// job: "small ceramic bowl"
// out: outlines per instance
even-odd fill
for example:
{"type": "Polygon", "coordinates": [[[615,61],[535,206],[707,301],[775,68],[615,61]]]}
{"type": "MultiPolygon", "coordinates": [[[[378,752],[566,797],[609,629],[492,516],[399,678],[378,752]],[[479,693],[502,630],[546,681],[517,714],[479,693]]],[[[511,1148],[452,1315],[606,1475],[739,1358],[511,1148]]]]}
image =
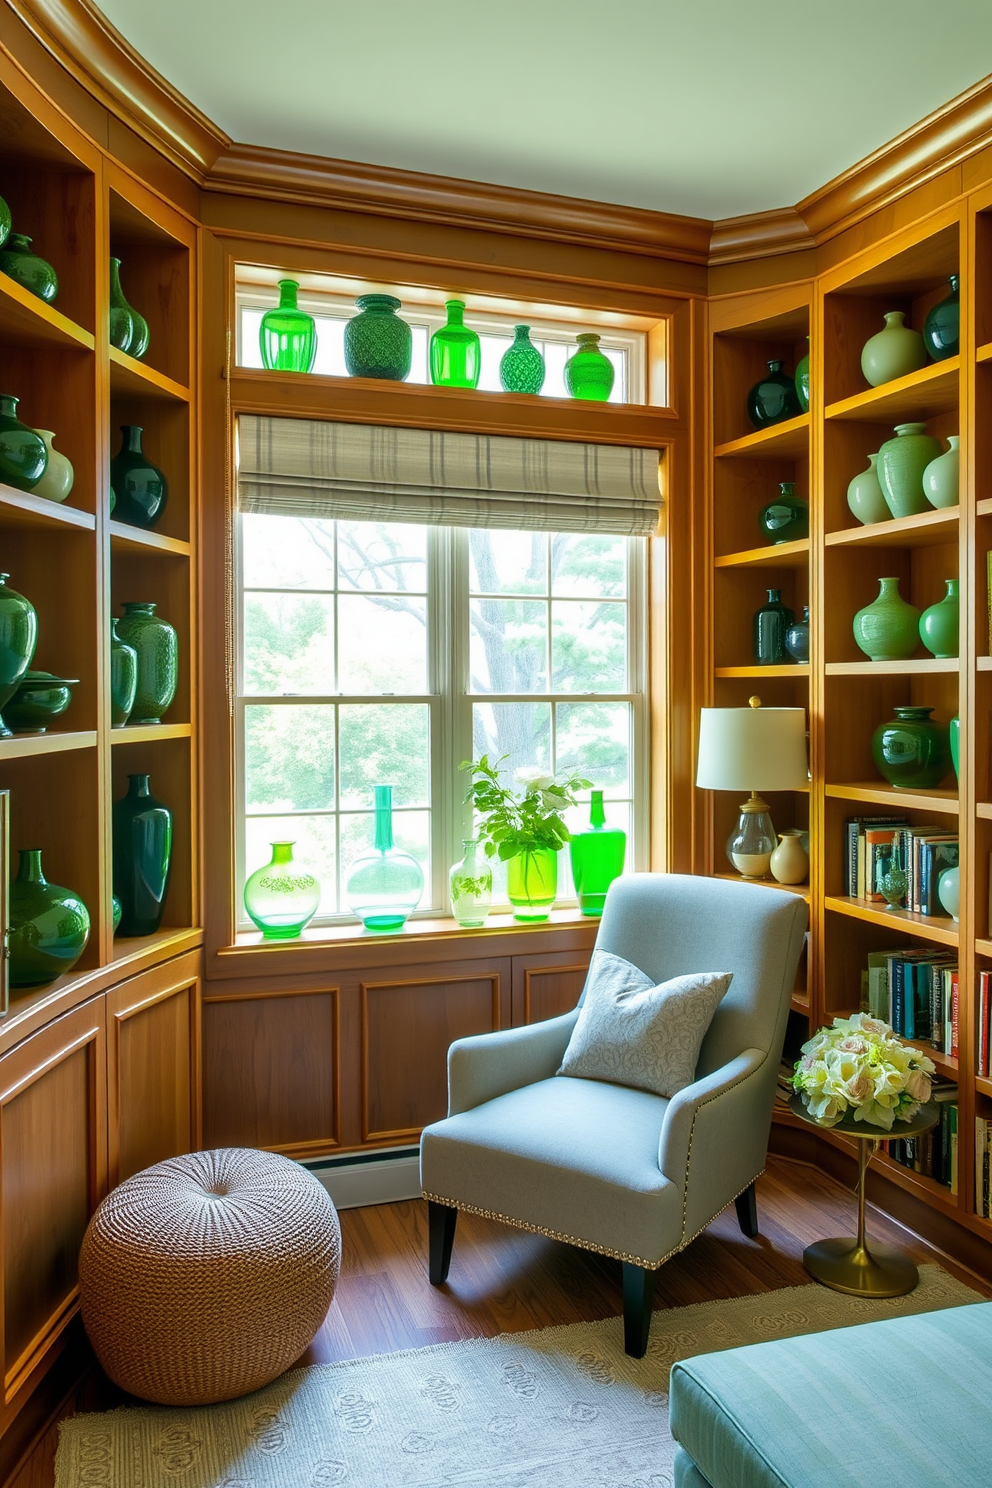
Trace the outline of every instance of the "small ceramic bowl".
{"type": "Polygon", "coordinates": [[[65,679],[46,672],[29,670],[24,675],[15,692],[3,709],[3,722],[16,733],[43,733],[51,722],[67,709],[71,700],[71,686],[76,685],[78,679],[65,679]]]}

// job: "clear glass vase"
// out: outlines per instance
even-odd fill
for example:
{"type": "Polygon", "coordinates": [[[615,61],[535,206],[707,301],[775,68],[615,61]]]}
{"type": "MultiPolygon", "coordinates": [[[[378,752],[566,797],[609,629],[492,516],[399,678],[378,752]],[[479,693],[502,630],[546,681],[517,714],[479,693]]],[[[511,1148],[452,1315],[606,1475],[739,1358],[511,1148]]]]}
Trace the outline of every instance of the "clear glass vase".
{"type": "Polygon", "coordinates": [[[450,899],[453,916],[462,927],[477,928],[484,925],[489,911],[492,893],[492,870],[484,856],[480,859],[478,838],[463,840],[463,858],[450,869],[449,880],[450,899]]]}
{"type": "Polygon", "coordinates": [[[515,919],[522,921],[547,921],[557,893],[557,851],[548,848],[536,847],[507,859],[507,875],[508,895],[515,919]]]}
{"type": "Polygon", "coordinates": [[[288,278],[279,281],[280,298],[278,307],[268,310],[262,317],[259,335],[263,365],[266,369],[307,373],[311,371],[315,360],[317,341],[314,317],[298,308],[297,299],[299,284],[288,278]]]}
{"type": "Polygon", "coordinates": [[[430,372],[432,385],[475,389],[478,385],[481,369],[481,348],[479,335],[464,324],[465,303],[457,298],[446,302],[447,324],[432,335],[430,343],[430,372]]]}
{"type": "Polygon", "coordinates": [[[307,867],[294,860],[292,841],[272,842],[272,861],[252,873],[245,883],[244,900],[247,913],[265,939],[286,939],[298,937],[317,911],[320,899],[320,883],[307,867]]]}
{"type": "Polygon", "coordinates": [[[361,919],[365,929],[381,932],[400,930],[419,902],[424,888],[424,876],[420,866],[413,857],[393,844],[392,817],[392,785],[375,786],[375,839],[373,847],[359,856],[348,868],[343,893],[350,911],[361,919]]]}
{"type": "Polygon", "coordinates": [[[586,916],[601,915],[609,886],[623,872],[626,849],[626,834],[623,830],[606,826],[602,790],[592,790],[591,797],[589,829],[572,835],[569,845],[573,877],[581,913],[586,916]]]}

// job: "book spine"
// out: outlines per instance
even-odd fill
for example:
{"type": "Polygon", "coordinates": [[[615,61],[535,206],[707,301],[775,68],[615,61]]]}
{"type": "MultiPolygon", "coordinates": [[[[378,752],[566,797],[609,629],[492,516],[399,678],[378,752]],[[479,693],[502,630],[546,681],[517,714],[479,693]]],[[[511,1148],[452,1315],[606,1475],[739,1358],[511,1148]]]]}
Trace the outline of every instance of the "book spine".
{"type": "Polygon", "coordinates": [[[930,984],[930,1009],[931,1041],[935,1049],[942,1050],[944,1046],[943,967],[936,963],[931,967],[930,984]]]}
{"type": "Polygon", "coordinates": [[[929,983],[933,965],[928,962],[919,962],[911,967],[913,991],[913,1037],[922,1040],[931,1041],[929,983]]]}
{"type": "Polygon", "coordinates": [[[951,1020],[951,1033],[949,1050],[950,1056],[957,1059],[959,1052],[959,983],[957,970],[953,969],[951,975],[951,996],[950,1000],[951,1020]]]}
{"type": "Polygon", "coordinates": [[[856,897],[857,885],[857,856],[858,826],[857,819],[848,819],[845,824],[846,838],[845,871],[845,894],[849,897],[856,897]]]}
{"type": "Polygon", "coordinates": [[[987,1136],[985,1119],[976,1115],[975,1122],[974,1197],[976,1214],[984,1217],[986,1208],[987,1156],[987,1136]]]}
{"type": "Polygon", "coordinates": [[[979,977],[979,1047],[978,1070],[979,1075],[986,1077],[989,1073],[989,1049],[990,1035],[989,1012],[989,974],[988,970],[982,970],[979,977]]]}
{"type": "Polygon", "coordinates": [[[957,1103],[952,1103],[949,1107],[950,1149],[950,1172],[949,1181],[952,1194],[956,1196],[958,1192],[958,1125],[959,1109],[957,1103]]]}
{"type": "Polygon", "coordinates": [[[892,1021],[891,1025],[894,1031],[901,1036],[905,1035],[904,1019],[905,1015],[905,963],[900,959],[894,957],[890,963],[890,988],[892,1021]]]}

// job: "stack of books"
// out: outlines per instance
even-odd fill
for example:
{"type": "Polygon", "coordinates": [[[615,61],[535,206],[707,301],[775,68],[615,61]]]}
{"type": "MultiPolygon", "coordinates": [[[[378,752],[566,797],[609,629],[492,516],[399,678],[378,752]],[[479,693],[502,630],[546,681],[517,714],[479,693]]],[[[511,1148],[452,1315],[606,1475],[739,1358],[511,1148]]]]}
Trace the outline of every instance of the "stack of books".
{"type": "Polygon", "coordinates": [[[922,1043],[956,1057],[958,1052],[958,973],[956,952],[934,947],[922,948],[918,944],[869,953],[867,969],[862,972],[862,1004],[871,1015],[890,1025],[895,1033],[917,1043],[922,1043]]]}
{"type": "Polygon", "coordinates": [[[990,1027],[992,1027],[992,998],[992,973],[983,969],[979,974],[978,1021],[976,1031],[976,1071],[979,1076],[988,1076],[990,1072],[990,1027]]]}
{"type": "Polygon", "coordinates": [[[938,1104],[940,1119],[936,1127],[919,1136],[894,1140],[887,1143],[888,1155],[899,1164],[949,1187],[952,1195],[958,1192],[958,1087],[952,1081],[934,1081],[932,1100],[938,1104]]]}
{"type": "Polygon", "coordinates": [[[975,1122],[975,1150],[974,1159],[976,1212],[981,1217],[992,1218],[992,1192],[990,1192],[990,1158],[992,1146],[992,1119],[976,1115],[975,1122]]]}
{"type": "Polygon", "coordinates": [[[957,832],[937,823],[911,825],[906,817],[876,817],[851,817],[845,821],[844,886],[846,895],[872,903],[885,903],[880,882],[895,860],[907,875],[906,909],[926,915],[945,915],[936,892],[941,872],[958,865],[959,849],[957,832]]]}

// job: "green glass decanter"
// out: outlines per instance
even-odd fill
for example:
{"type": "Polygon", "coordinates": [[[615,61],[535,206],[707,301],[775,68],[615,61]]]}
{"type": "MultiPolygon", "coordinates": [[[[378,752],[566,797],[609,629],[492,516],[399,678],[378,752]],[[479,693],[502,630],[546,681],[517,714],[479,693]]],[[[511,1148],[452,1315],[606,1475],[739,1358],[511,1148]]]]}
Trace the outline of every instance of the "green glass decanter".
{"type": "Polygon", "coordinates": [[[274,841],[272,845],[272,860],[251,874],[245,883],[244,900],[247,913],[265,939],[283,940],[298,937],[316,913],[320,899],[320,883],[307,867],[293,860],[293,841],[274,841]]]}
{"type": "Polygon", "coordinates": [[[317,341],[314,317],[298,308],[297,301],[299,286],[297,281],[287,278],[278,282],[280,296],[279,305],[264,314],[260,324],[259,339],[263,366],[269,370],[309,373],[314,365],[317,341]]]}
{"type": "Polygon", "coordinates": [[[569,845],[573,878],[581,912],[585,916],[601,915],[609,886],[623,872],[626,850],[626,834],[622,829],[606,827],[602,790],[593,789],[591,793],[590,824],[586,830],[572,835],[569,845]]]}
{"type": "Polygon", "coordinates": [[[492,870],[484,856],[479,855],[480,844],[477,838],[463,840],[464,857],[450,869],[449,876],[450,899],[453,916],[462,927],[477,928],[484,925],[490,908],[492,892],[492,870]]]}
{"type": "Polygon", "coordinates": [[[349,867],[344,886],[344,897],[351,912],[361,919],[365,929],[381,932],[401,930],[419,902],[424,886],[424,876],[419,864],[406,852],[394,846],[392,824],[392,785],[377,785],[375,789],[375,838],[373,847],[359,856],[349,867]]]}
{"type": "Polygon", "coordinates": [[[530,341],[530,326],[517,324],[514,329],[514,341],[501,358],[499,372],[501,385],[505,391],[528,394],[536,394],[540,392],[545,379],[545,366],[542,354],[530,341]]]}
{"type": "Polygon", "coordinates": [[[576,336],[578,349],[565,363],[564,378],[569,395],[575,399],[607,401],[612,391],[615,376],[614,367],[604,353],[599,350],[600,335],[592,333],[583,333],[576,336]]]}
{"type": "Polygon", "coordinates": [[[481,348],[479,334],[464,325],[465,302],[456,299],[446,301],[447,324],[432,335],[430,345],[430,372],[432,384],[439,386],[477,388],[481,370],[481,348]]]}

